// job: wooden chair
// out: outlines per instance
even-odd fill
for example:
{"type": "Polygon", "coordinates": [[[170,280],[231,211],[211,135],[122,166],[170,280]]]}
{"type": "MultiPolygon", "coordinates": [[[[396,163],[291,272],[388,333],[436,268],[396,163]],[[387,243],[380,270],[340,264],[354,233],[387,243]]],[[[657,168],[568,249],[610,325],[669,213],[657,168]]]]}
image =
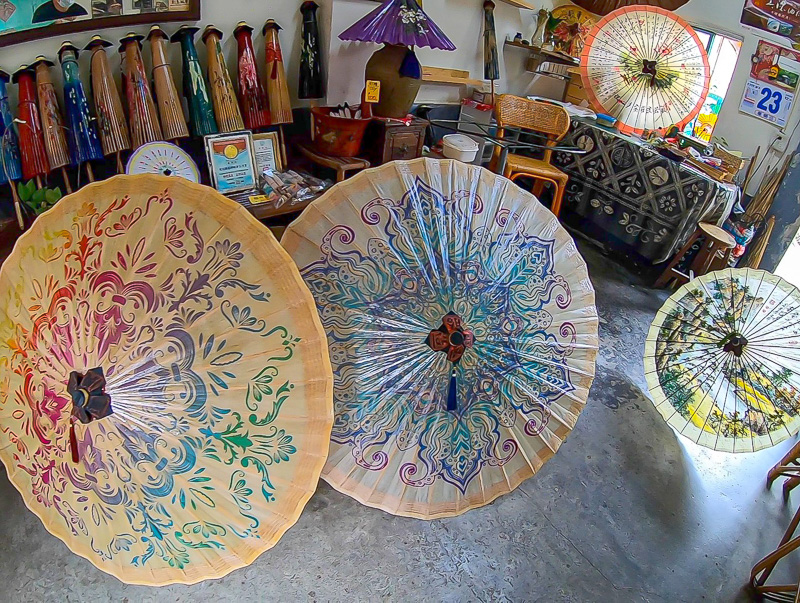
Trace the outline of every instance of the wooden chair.
{"type": "MultiPolygon", "coordinates": [[[[546,135],[548,147],[553,147],[568,133],[570,126],[570,116],[563,107],[553,104],[531,100],[511,95],[500,95],[497,99],[495,109],[498,127],[498,137],[503,137],[506,128],[519,128],[546,135]]],[[[555,187],[551,210],[554,215],[558,217],[569,176],[551,164],[553,149],[547,148],[541,160],[509,153],[503,175],[514,181],[520,177],[528,177],[536,181],[533,192],[537,197],[541,196],[545,184],[550,183],[555,187]]],[[[496,165],[500,154],[500,146],[495,148],[493,161],[496,165]]]]}
{"type": "Polygon", "coordinates": [[[676,267],[697,241],[702,236],[705,242],[692,263],[690,270],[695,276],[702,276],[715,269],[720,269],[728,266],[732,252],[736,244],[735,240],[728,232],[712,224],[700,223],[685,245],[676,254],[654,284],[654,288],[661,288],[676,281],[681,285],[691,281],[690,276],[676,269],[676,267]]]}

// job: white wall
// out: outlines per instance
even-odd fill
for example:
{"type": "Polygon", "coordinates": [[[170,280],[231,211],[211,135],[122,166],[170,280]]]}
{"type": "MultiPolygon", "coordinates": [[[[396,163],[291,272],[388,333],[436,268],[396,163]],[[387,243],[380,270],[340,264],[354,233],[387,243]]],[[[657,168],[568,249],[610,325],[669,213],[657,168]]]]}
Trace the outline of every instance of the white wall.
{"type": "MultiPolygon", "coordinates": [[[[743,28],[739,22],[743,0],[690,0],[678,13],[691,23],[745,39],[738,66],[715,133],[728,140],[732,149],[742,150],[747,157],[760,145],[764,150],[780,132],[775,127],[737,111],[749,69],[749,58],[755,51],[758,39],[769,34],[743,28]]],[[[214,23],[226,33],[223,43],[232,69],[235,64],[236,45],[231,32],[239,20],[245,19],[255,28],[254,41],[259,60],[263,60],[264,49],[260,29],[267,18],[273,18],[282,25],[281,41],[292,97],[296,96],[300,43],[300,0],[202,0],[202,20],[199,25],[214,23]]],[[[328,50],[324,65],[329,72],[329,103],[358,102],[363,84],[363,70],[368,58],[377,47],[373,44],[342,42],[337,36],[358,19],[376,7],[376,3],[365,0],[318,0],[322,46],[328,50]]],[[[482,78],[482,0],[424,0],[425,10],[458,47],[456,52],[422,49],[418,53],[423,65],[468,69],[474,79],[482,78]]],[[[498,91],[522,94],[532,81],[533,75],[524,71],[526,51],[502,46],[506,36],[521,31],[527,38],[533,25],[536,11],[519,9],[498,0],[495,12],[498,44],[501,58],[501,79],[498,83],[498,91]]],[[[30,61],[38,54],[55,57],[62,38],[48,38],[43,40],[0,49],[0,67],[12,71],[21,63],[30,61]]],[[[422,102],[458,101],[459,90],[450,86],[424,85],[418,98],[422,102]]],[[[129,28],[99,31],[110,40],[118,40],[129,28]]],[[[70,36],[73,42],[82,47],[95,31],[70,36]]],[[[796,110],[787,129],[789,134],[800,119],[800,110],[796,110]]],[[[800,136],[779,146],[780,150],[796,148],[800,136]]],[[[567,0],[540,0],[547,9],[567,0]]],[[[173,44],[173,65],[179,65],[178,46],[173,44]]],[[[180,24],[163,24],[166,31],[171,34],[180,24]]],[[[204,47],[198,41],[198,48],[204,60],[204,47]]],[[[136,31],[146,33],[149,27],[139,26],[136,31]]],[[[81,62],[83,69],[88,68],[88,60],[81,62]]],[[[776,162],[780,153],[774,153],[772,163],[776,162]]],[[[145,49],[145,60],[149,63],[149,52],[145,49]]],[[[16,87],[11,86],[12,101],[16,87]]]]}

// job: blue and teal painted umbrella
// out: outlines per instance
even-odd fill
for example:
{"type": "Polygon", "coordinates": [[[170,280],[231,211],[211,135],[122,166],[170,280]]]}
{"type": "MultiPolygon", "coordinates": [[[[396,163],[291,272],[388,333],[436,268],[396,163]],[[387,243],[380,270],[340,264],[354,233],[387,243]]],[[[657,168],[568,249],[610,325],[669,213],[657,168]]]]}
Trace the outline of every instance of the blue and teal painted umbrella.
{"type": "Polygon", "coordinates": [[[455,161],[422,160],[393,162],[339,184],[310,206],[287,230],[281,242],[298,265],[315,299],[327,334],[334,373],[334,422],[330,453],[322,476],[333,486],[366,504],[400,515],[429,518],[459,514],[509,492],[532,475],[554,454],[575,424],[585,404],[595,371],[598,319],[586,266],[569,234],[535,197],[487,170],[455,161]]]}

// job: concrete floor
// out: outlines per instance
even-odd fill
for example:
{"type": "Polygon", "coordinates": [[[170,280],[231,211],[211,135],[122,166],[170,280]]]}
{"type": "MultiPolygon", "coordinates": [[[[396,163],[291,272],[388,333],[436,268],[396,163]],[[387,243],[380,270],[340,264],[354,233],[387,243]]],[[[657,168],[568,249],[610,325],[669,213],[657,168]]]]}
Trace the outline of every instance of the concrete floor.
{"type": "Polygon", "coordinates": [[[322,483],[298,522],[275,547],[250,566],[216,581],[157,589],[124,585],[74,554],[46,531],[5,478],[0,479],[0,601],[377,601],[652,601],[747,601],[743,588],[753,563],[776,546],[795,507],[782,504],[779,486],[765,491],[765,472],[790,447],[791,442],[760,453],[736,456],[706,451],[680,438],[665,424],[648,399],[640,354],[649,323],[666,294],[629,283],[642,281],[584,244],[580,246],[589,262],[601,317],[601,348],[596,379],[588,405],[567,442],[537,476],[492,504],[456,518],[427,522],[396,517],[363,506],[322,483]]]}

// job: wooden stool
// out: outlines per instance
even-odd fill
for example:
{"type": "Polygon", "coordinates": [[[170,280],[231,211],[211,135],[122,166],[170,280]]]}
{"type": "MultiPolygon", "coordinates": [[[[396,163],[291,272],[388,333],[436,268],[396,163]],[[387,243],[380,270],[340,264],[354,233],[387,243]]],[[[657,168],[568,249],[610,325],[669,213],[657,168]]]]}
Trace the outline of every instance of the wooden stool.
{"type": "Polygon", "coordinates": [[[346,177],[347,171],[360,170],[369,168],[371,164],[367,160],[355,157],[336,157],[327,155],[320,153],[313,148],[312,143],[300,143],[297,145],[302,154],[314,163],[320,166],[330,168],[336,170],[336,182],[342,182],[346,177]]]}
{"type": "Polygon", "coordinates": [[[732,235],[721,228],[707,223],[700,223],[687,242],[673,258],[667,267],[654,284],[654,288],[661,288],[675,281],[682,285],[690,281],[691,277],[675,268],[701,236],[705,238],[705,243],[698,253],[690,268],[690,273],[694,273],[694,276],[702,276],[711,271],[712,266],[724,268],[729,265],[730,258],[736,242],[732,235]]]}
{"type": "Polygon", "coordinates": [[[753,566],[750,577],[750,585],[761,600],[784,601],[800,601],[800,591],[798,584],[778,585],[766,585],[766,582],[779,561],[800,547],[800,536],[794,536],[800,521],[800,509],[797,510],[777,548],[753,566]]]}
{"type": "Polygon", "coordinates": [[[795,487],[800,484],[800,441],[768,472],[767,483],[769,489],[777,478],[783,476],[789,478],[784,482],[783,489],[783,494],[784,500],[788,500],[789,493],[795,487]]]}

